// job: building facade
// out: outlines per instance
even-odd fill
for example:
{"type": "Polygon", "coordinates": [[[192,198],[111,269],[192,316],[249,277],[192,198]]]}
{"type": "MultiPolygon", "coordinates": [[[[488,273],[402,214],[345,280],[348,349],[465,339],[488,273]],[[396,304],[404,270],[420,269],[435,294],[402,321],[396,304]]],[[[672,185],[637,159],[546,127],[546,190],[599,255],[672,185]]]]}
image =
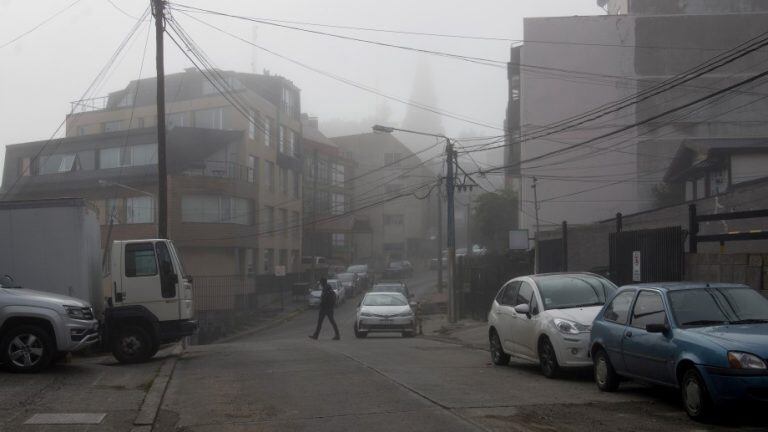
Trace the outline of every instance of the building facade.
{"type": "MultiPolygon", "coordinates": [[[[549,126],[634,95],[690,69],[762,33],[762,23],[768,16],[768,3],[757,1],[735,0],[694,0],[683,2],[651,0],[599,1],[612,15],[583,17],[531,18],[525,20],[525,38],[528,42],[520,50],[520,62],[514,50],[510,70],[520,64],[520,127],[525,140],[519,150],[522,162],[521,177],[521,222],[532,230],[535,226],[535,204],[539,205],[539,225],[545,228],[565,220],[571,223],[587,223],[612,217],[618,212],[628,214],[655,208],[660,200],[659,189],[680,146],[687,140],[762,138],[768,134],[768,124],[759,120],[768,114],[768,101],[761,97],[765,90],[759,82],[727,94],[713,102],[665,116],[637,127],[632,126],[672,108],[680,106],[761,72],[762,57],[756,53],[726,65],[692,81],[625,108],[561,130],[549,126]],[[531,159],[576,144],[583,144],[574,150],[526,162],[531,159]],[[629,129],[608,138],[592,140],[623,128],[629,129]],[[536,195],[532,189],[536,176],[536,195]]],[[[508,159],[515,162],[514,145],[508,159]]],[[[508,118],[508,130],[515,121],[508,118]]]]}
{"type": "Polygon", "coordinates": [[[346,157],[355,161],[359,172],[369,174],[359,175],[354,180],[354,207],[356,214],[353,231],[356,260],[382,266],[392,260],[409,259],[415,264],[434,256],[437,246],[433,245],[438,217],[429,208],[436,208],[436,193],[427,195],[428,187],[418,190],[417,197],[408,193],[421,186],[434,183],[437,175],[425,166],[421,160],[401,142],[390,134],[368,133],[332,138],[346,157]]]}
{"type": "MultiPolygon", "coordinates": [[[[169,141],[176,131],[194,128],[201,137],[207,137],[206,129],[237,134],[237,139],[196,161],[197,176],[185,171],[169,178],[169,207],[178,204],[178,212],[169,211],[169,236],[177,242],[194,273],[212,275],[272,273],[277,265],[285,265],[288,271],[298,271],[300,265],[302,210],[302,185],[300,91],[287,79],[276,76],[217,71],[217,79],[210,81],[192,68],[166,77],[166,119],[169,141]],[[228,183],[226,196],[222,194],[219,186],[211,187],[213,181],[228,183]],[[233,222],[245,229],[232,229],[233,222]]],[[[108,181],[156,194],[156,138],[142,131],[156,126],[156,80],[151,78],[130,82],[126,88],[102,98],[74,102],[74,112],[66,120],[66,139],[59,145],[46,145],[43,159],[6,160],[6,168],[36,166],[39,174],[67,167],[73,162],[60,151],[64,144],[93,138],[100,158],[95,165],[99,177],[102,169],[117,169],[117,176],[108,181]],[[99,141],[114,136],[131,143],[140,135],[143,141],[136,148],[103,150],[99,141]],[[146,172],[142,178],[121,177],[140,160],[146,172]]],[[[173,158],[179,157],[185,153],[196,154],[193,144],[174,143],[181,150],[173,158]]],[[[111,237],[116,239],[139,234],[134,230],[125,234],[119,229],[114,229],[111,237]]],[[[12,192],[16,199],[25,198],[23,190],[16,187],[12,192]]],[[[17,181],[6,172],[4,184],[17,181]]],[[[207,148],[208,144],[195,139],[196,145],[207,148]]],[[[156,232],[148,225],[146,235],[156,232]]],[[[169,166],[175,162],[169,153],[169,166]]],[[[154,217],[155,201],[150,207],[154,217]]]]}

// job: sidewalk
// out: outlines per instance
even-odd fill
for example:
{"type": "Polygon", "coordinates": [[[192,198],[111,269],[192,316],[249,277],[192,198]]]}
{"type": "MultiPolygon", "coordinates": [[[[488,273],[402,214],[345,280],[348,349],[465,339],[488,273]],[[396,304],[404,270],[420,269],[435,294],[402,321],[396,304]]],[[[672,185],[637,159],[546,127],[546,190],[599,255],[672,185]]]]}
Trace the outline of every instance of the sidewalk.
{"type": "Polygon", "coordinates": [[[434,315],[427,315],[423,317],[422,325],[423,335],[426,338],[455,343],[471,348],[484,350],[488,350],[488,330],[487,323],[468,319],[459,321],[453,324],[448,323],[447,315],[443,314],[438,314],[434,315]]]}

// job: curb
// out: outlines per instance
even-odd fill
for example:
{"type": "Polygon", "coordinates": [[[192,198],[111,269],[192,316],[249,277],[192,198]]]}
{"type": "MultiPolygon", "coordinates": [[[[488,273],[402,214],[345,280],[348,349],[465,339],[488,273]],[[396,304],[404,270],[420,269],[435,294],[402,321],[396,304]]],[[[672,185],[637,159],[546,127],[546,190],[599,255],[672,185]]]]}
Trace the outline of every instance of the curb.
{"type": "Polygon", "coordinates": [[[211,342],[211,344],[228,343],[238,339],[271,329],[294,318],[307,310],[307,307],[299,307],[299,308],[281,317],[274,319],[266,324],[237,333],[211,342]]]}
{"type": "Polygon", "coordinates": [[[184,348],[182,343],[178,343],[173,349],[170,357],[165,360],[162,365],[143,401],[138,413],[133,423],[135,427],[130,432],[151,432],[168,385],[172,376],[176,364],[184,348]]]}

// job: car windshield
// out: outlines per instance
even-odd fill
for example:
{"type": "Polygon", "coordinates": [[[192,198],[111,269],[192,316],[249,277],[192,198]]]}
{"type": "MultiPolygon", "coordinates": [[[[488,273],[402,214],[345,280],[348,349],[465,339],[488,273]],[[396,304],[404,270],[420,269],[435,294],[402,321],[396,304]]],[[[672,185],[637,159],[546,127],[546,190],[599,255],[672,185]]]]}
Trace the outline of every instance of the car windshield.
{"type": "Polygon", "coordinates": [[[352,273],[366,273],[367,271],[367,266],[363,265],[355,265],[348,267],[347,272],[352,273]]]}
{"type": "Polygon", "coordinates": [[[372,288],[371,292],[392,292],[403,293],[405,292],[405,288],[401,285],[391,284],[388,284],[384,285],[376,285],[372,288]]]}
{"type": "Polygon", "coordinates": [[[403,306],[408,305],[407,300],[401,294],[397,293],[379,293],[375,294],[370,294],[365,296],[362,303],[363,306],[403,306]]]}
{"type": "Polygon", "coordinates": [[[549,276],[537,277],[536,282],[539,287],[545,310],[597,306],[604,305],[606,301],[618,289],[614,284],[605,279],[590,275],[553,275],[549,276]]]}
{"type": "Polygon", "coordinates": [[[342,273],[337,275],[337,278],[342,281],[350,281],[354,280],[354,276],[356,276],[352,273],[342,273]]]}
{"type": "Polygon", "coordinates": [[[668,295],[672,311],[676,321],[681,327],[689,327],[736,323],[755,323],[768,322],[768,300],[755,290],[747,287],[731,287],[725,288],[691,289],[671,291],[668,295]]]}

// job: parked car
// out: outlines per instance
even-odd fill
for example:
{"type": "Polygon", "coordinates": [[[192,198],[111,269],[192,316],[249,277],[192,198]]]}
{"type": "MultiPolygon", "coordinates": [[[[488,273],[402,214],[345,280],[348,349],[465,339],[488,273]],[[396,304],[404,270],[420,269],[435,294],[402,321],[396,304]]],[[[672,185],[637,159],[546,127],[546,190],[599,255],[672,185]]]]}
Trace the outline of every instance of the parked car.
{"type": "Polygon", "coordinates": [[[394,292],[402,294],[409,300],[414,297],[409,291],[406,284],[403,282],[381,281],[374,284],[370,292],[374,293],[379,292],[394,292]]]}
{"type": "Polygon", "coordinates": [[[413,273],[413,267],[409,261],[392,261],[383,272],[383,277],[386,279],[397,279],[408,278],[412,277],[413,273]]]}
{"type": "MultiPolygon", "coordinates": [[[[322,286],[318,282],[311,289],[307,296],[308,306],[312,308],[320,306],[322,293],[322,286]]],[[[329,279],[327,281],[336,294],[336,306],[344,302],[346,298],[345,289],[341,282],[336,279],[329,279]]]]}
{"type": "Polygon", "coordinates": [[[344,286],[346,294],[348,298],[354,297],[361,290],[359,287],[359,279],[356,274],[352,273],[340,273],[335,276],[342,284],[344,286]]]}
{"type": "Polygon", "coordinates": [[[494,365],[507,365],[511,356],[539,363],[542,373],[549,378],[557,377],[563,368],[589,367],[593,364],[589,356],[589,336],[592,322],[606,301],[611,298],[617,288],[613,283],[597,275],[586,273],[563,273],[526,276],[512,279],[501,288],[494,300],[488,316],[490,351],[494,365]]]}
{"type": "Polygon", "coordinates": [[[0,280],[0,363],[13,372],[37,372],[45,368],[53,361],[71,352],[83,350],[99,341],[98,322],[89,303],[67,296],[16,287],[12,277],[6,276],[0,280]]]}
{"type": "Polygon", "coordinates": [[[363,338],[367,336],[369,332],[399,332],[404,337],[414,337],[416,330],[416,321],[415,314],[407,299],[403,294],[392,292],[380,292],[372,293],[368,292],[363,298],[357,310],[354,331],[356,337],[363,338]]]}
{"type": "Polygon", "coordinates": [[[356,274],[359,280],[359,286],[361,290],[367,290],[372,282],[369,273],[369,266],[366,264],[358,264],[356,265],[352,265],[347,268],[346,272],[356,274]]]}
{"type": "Polygon", "coordinates": [[[616,391],[622,377],[633,378],[680,389],[687,415],[696,420],[708,419],[719,406],[729,402],[749,399],[765,401],[768,394],[768,302],[759,292],[743,285],[692,283],[664,283],[639,285],[623,287],[598,315],[594,323],[591,338],[591,349],[597,386],[604,391],[616,391]]]}

